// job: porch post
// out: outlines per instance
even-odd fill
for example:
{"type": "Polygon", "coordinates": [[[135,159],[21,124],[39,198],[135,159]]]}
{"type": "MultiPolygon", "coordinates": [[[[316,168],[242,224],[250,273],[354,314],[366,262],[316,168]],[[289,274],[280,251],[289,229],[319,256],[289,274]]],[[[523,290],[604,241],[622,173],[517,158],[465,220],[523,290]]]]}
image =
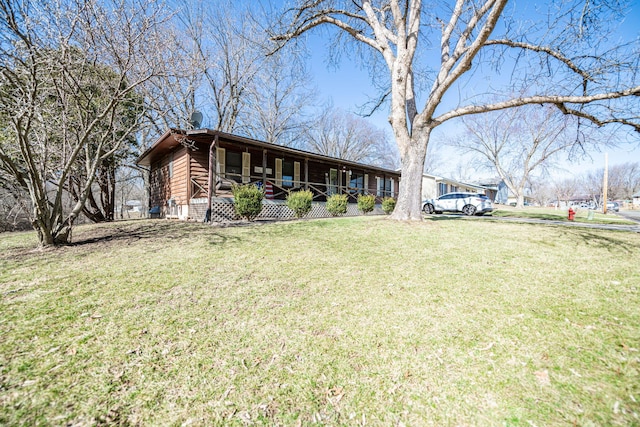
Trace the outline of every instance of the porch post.
{"type": "Polygon", "coordinates": [[[309,190],[309,179],[308,162],[308,158],[305,158],[304,167],[304,172],[305,186],[305,190],[309,190]]]}
{"type": "Polygon", "coordinates": [[[209,223],[211,218],[212,203],[212,199],[215,194],[215,188],[214,190],[215,181],[214,177],[215,173],[216,158],[215,154],[218,141],[218,134],[216,133],[213,141],[209,149],[208,176],[207,209],[204,221],[209,223]]]}
{"type": "Polygon", "coordinates": [[[191,172],[191,150],[188,148],[186,148],[186,161],[187,165],[186,176],[186,195],[187,203],[190,204],[191,199],[192,195],[191,172]]]}
{"type": "Polygon", "coordinates": [[[267,149],[263,149],[262,170],[262,177],[263,189],[266,189],[267,177],[267,149]]]}

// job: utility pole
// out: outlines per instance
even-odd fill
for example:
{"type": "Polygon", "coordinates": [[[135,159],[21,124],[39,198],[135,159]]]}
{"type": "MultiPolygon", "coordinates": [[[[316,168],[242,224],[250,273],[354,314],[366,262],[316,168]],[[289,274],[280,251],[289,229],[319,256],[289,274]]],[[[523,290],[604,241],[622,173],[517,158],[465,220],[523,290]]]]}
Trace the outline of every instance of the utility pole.
{"type": "Polygon", "coordinates": [[[606,214],[607,212],[607,199],[608,177],[608,153],[605,153],[605,163],[604,167],[603,186],[603,213],[606,214]]]}

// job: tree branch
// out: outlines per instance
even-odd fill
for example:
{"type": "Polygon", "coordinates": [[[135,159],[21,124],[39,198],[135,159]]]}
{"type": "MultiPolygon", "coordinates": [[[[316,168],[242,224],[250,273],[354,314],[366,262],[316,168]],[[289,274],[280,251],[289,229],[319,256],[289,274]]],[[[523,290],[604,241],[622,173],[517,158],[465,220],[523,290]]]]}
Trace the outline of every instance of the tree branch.
{"type": "MultiPolygon", "coordinates": [[[[473,60],[492,32],[507,2],[506,0],[496,0],[494,1],[487,1],[480,10],[476,11],[460,37],[452,54],[445,63],[442,63],[440,71],[434,82],[432,89],[423,113],[427,117],[431,117],[446,92],[457,79],[470,69],[473,60]],[[472,32],[482,19],[488,12],[488,16],[479,33],[470,45],[466,46],[468,40],[472,32]]],[[[444,34],[448,34],[448,27],[444,34]]]]}
{"type": "Polygon", "coordinates": [[[319,0],[312,3],[304,5],[296,9],[296,14],[291,26],[291,30],[283,34],[272,35],[270,40],[283,42],[267,55],[273,55],[279,50],[289,41],[318,26],[325,24],[331,24],[348,33],[357,40],[366,44],[381,52],[381,46],[373,39],[362,34],[362,31],[331,15],[342,16],[367,23],[367,17],[346,10],[330,8],[322,9],[313,12],[308,16],[304,17],[305,12],[322,3],[322,0],[319,0]]]}
{"type": "Polygon", "coordinates": [[[534,51],[535,52],[544,53],[558,60],[567,66],[567,67],[587,81],[592,81],[594,80],[590,74],[580,68],[570,59],[558,51],[546,46],[540,46],[522,42],[518,42],[506,39],[499,39],[495,40],[489,40],[485,42],[485,46],[496,45],[500,45],[534,51]]]}
{"type": "MultiPolygon", "coordinates": [[[[477,114],[500,110],[527,105],[542,104],[551,104],[555,105],[564,104],[588,104],[597,101],[621,98],[628,96],[640,96],[640,86],[635,87],[624,91],[603,93],[587,96],[562,96],[540,95],[527,97],[515,98],[510,100],[489,104],[474,106],[467,106],[455,109],[436,117],[433,121],[437,126],[451,119],[467,115],[477,114]]],[[[587,114],[584,118],[588,118],[587,114]]]]}
{"type": "Polygon", "coordinates": [[[614,118],[608,119],[600,119],[593,115],[587,113],[582,110],[578,110],[571,108],[567,107],[564,103],[555,103],[554,105],[564,114],[584,118],[590,121],[599,127],[609,124],[616,123],[631,126],[636,132],[640,133],[640,124],[627,119],[614,118]]]}

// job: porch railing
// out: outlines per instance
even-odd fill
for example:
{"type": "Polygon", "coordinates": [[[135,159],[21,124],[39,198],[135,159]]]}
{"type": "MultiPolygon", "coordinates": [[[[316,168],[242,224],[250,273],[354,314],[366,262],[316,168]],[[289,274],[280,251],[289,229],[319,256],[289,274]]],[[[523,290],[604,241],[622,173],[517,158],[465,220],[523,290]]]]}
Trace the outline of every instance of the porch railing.
{"type": "MultiPolygon", "coordinates": [[[[277,185],[276,180],[272,178],[268,178],[266,182],[271,184],[273,191],[273,199],[285,199],[289,191],[294,190],[309,189],[313,194],[313,200],[325,200],[333,194],[348,194],[348,202],[355,203],[359,194],[371,194],[367,188],[332,185],[325,182],[299,181],[295,181],[291,180],[292,186],[277,185]]],[[[230,192],[232,183],[242,184],[242,174],[226,173],[227,174],[217,175],[216,192],[230,192]]],[[[208,175],[197,175],[191,177],[191,192],[192,198],[201,197],[206,197],[208,191],[203,183],[208,181],[208,175]]],[[[263,185],[263,176],[249,176],[249,183],[260,186],[263,185]]],[[[381,202],[383,198],[389,196],[393,197],[396,194],[392,192],[382,192],[379,194],[376,190],[376,201],[381,202]]]]}

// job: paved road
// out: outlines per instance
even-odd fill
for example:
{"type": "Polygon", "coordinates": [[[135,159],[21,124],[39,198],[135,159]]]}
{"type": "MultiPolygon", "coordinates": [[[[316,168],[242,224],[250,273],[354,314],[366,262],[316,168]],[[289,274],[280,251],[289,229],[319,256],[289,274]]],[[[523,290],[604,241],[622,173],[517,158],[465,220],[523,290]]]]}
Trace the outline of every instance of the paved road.
{"type": "Polygon", "coordinates": [[[629,220],[631,220],[640,223],[640,210],[624,210],[626,211],[621,211],[617,214],[629,220]]]}

